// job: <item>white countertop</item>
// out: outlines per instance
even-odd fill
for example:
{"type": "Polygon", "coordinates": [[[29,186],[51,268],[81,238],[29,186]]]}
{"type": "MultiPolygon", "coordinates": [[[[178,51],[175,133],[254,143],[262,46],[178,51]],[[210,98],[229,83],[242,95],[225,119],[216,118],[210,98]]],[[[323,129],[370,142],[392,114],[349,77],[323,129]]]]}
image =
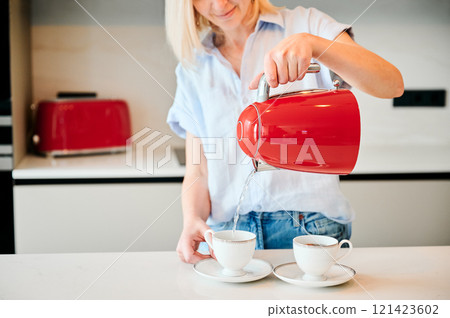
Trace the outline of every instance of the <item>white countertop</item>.
{"type": "Polygon", "coordinates": [[[183,177],[185,172],[185,167],[178,162],[176,156],[172,151],[171,160],[160,168],[154,168],[153,174],[139,170],[135,167],[126,165],[126,153],[121,153],[63,157],[46,157],[28,154],[23,158],[19,164],[13,171],[13,179],[60,179],[103,178],[126,178],[177,177],[183,177]]]}
{"type": "MultiPolygon", "coordinates": [[[[193,265],[182,263],[175,252],[141,252],[125,253],[119,258],[122,253],[39,254],[0,255],[0,299],[76,299],[82,294],[81,299],[298,299],[356,299],[395,300],[418,299],[429,300],[450,299],[450,272],[447,267],[450,262],[450,246],[432,247],[355,248],[342,263],[355,269],[357,273],[353,280],[339,286],[323,288],[305,288],[289,284],[278,279],[272,274],[261,280],[249,283],[236,284],[213,281],[194,272],[193,265]],[[91,287],[87,289],[104,271],[105,272],[91,287]]],[[[269,261],[275,266],[284,263],[294,261],[293,250],[261,250],[255,252],[255,257],[269,261]]]]}
{"type": "MultiPolygon", "coordinates": [[[[176,155],[172,152],[171,160],[159,169],[155,168],[153,175],[126,165],[125,153],[51,158],[41,157],[34,155],[26,155],[13,171],[13,179],[62,179],[85,178],[129,178],[172,177],[184,177],[185,167],[179,164],[176,155]]],[[[450,172],[450,146],[391,146],[361,146],[358,161],[352,174],[380,174],[403,173],[431,173],[450,172]]]]}

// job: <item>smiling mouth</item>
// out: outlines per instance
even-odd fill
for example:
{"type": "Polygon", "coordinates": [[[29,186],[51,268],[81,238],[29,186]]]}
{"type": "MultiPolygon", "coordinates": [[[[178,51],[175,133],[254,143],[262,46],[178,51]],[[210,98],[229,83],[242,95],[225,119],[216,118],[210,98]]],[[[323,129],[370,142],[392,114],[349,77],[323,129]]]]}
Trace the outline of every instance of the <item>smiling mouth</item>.
{"type": "Polygon", "coordinates": [[[222,19],[226,19],[230,17],[231,17],[231,16],[234,12],[236,7],[233,7],[233,8],[224,14],[222,15],[215,15],[219,18],[222,19]]]}

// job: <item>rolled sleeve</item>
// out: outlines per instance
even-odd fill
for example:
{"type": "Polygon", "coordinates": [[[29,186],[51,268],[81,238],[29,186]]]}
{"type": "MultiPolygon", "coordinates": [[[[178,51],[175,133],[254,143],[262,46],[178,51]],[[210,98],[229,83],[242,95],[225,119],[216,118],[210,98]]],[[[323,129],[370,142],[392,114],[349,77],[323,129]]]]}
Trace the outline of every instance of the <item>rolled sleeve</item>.
{"type": "Polygon", "coordinates": [[[350,35],[353,40],[354,36],[353,31],[351,25],[347,24],[340,23],[325,13],[314,8],[309,8],[309,19],[310,33],[317,36],[333,41],[341,32],[346,31],[350,35]]]}
{"type": "Polygon", "coordinates": [[[186,139],[186,131],[188,131],[195,136],[201,137],[202,135],[201,127],[203,127],[202,122],[202,115],[200,103],[197,97],[197,93],[187,72],[181,65],[178,65],[176,69],[177,83],[177,87],[174,102],[169,111],[166,122],[168,123],[173,132],[174,132],[180,137],[186,139]]]}
{"type": "MultiPolygon", "coordinates": [[[[314,8],[308,8],[309,14],[309,21],[310,33],[317,36],[324,38],[328,40],[333,41],[344,31],[348,33],[353,40],[354,36],[353,30],[351,25],[347,24],[340,23],[325,13],[314,8]]],[[[351,89],[351,85],[346,82],[336,74],[332,71],[327,68],[323,65],[321,65],[321,82],[324,87],[332,87],[332,83],[334,79],[338,79],[341,83],[340,88],[351,89]]]]}

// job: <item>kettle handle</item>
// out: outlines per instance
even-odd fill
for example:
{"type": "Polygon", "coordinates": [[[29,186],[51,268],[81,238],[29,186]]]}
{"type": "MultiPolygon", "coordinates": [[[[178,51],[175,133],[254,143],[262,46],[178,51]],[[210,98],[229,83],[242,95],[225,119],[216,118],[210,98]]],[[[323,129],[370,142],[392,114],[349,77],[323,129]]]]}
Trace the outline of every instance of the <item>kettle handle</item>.
{"type": "MultiPolygon", "coordinates": [[[[269,99],[270,88],[269,83],[268,85],[264,72],[259,81],[259,82],[256,101],[259,102],[263,102],[269,99]]],[[[306,73],[318,73],[320,70],[320,65],[316,63],[311,63],[309,67],[308,68],[306,73]]]]}

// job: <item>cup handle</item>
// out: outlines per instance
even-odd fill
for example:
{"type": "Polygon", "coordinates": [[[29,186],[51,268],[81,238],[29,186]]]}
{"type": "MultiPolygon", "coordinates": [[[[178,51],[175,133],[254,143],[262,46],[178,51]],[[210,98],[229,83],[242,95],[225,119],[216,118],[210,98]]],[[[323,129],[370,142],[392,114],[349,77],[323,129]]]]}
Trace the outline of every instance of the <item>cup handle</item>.
{"type": "Polygon", "coordinates": [[[212,251],[213,249],[212,240],[212,236],[215,232],[211,229],[209,229],[205,231],[203,235],[206,242],[208,244],[212,251]],[[211,236],[207,234],[211,233],[211,236]]]}
{"type": "Polygon", "coordinates": [[[347,252],[344,254],[336,258],[335,260],[336,264],[337,262],[350,254],[353,248],[352,243],[348,240],[345,239],[338,243],[340,244],[338,246],[339,250],[344,243],[348,243],[349,244],[349,248],[347,252]]]}

